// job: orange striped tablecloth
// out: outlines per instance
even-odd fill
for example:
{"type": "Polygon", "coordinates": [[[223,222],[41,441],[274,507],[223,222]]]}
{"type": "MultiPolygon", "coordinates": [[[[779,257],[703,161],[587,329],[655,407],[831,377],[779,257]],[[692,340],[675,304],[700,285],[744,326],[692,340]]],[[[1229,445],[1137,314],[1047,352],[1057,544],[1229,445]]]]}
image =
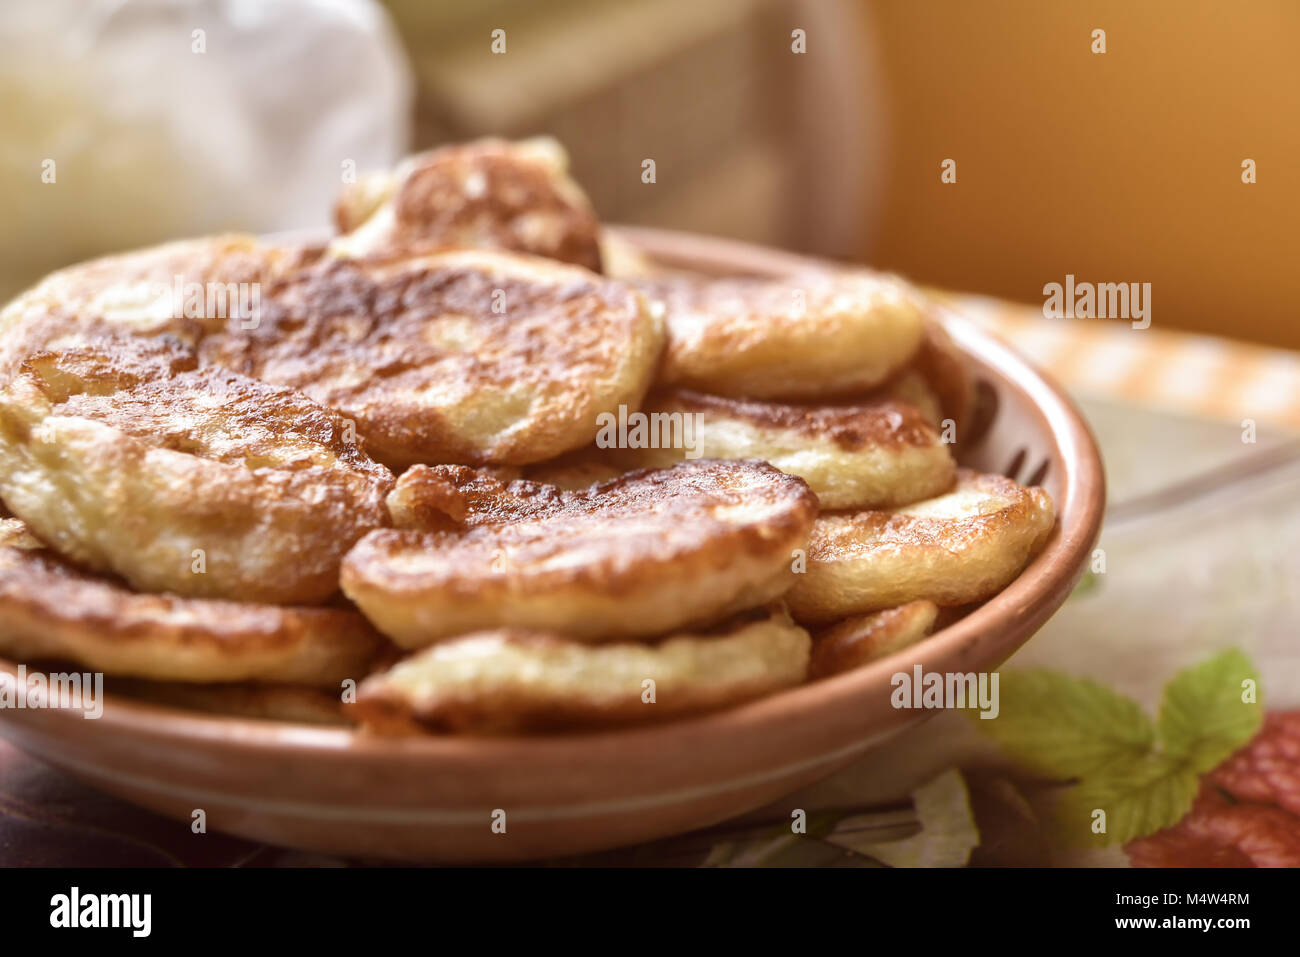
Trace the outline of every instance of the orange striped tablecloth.
{"type": "Polygon", "coordinates": [[[1159,329],[1157,325],[1137,330],[1124,321],[1045,318],[1039,308],[978,296],[939,293],[955,310],[987,326],[1075,393],[1146,407],[1172,410],[1200,417],[1236,422],[1246,419],[1290,430],[1300,430],[1300,353],[1254,345],[1221,338],[1159,329]]]}

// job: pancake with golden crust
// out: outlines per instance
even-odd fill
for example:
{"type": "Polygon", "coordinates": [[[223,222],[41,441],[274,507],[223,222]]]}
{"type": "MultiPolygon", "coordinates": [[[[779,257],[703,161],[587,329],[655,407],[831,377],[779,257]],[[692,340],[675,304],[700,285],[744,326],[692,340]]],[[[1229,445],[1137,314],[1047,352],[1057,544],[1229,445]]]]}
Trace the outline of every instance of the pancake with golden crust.
{"type": "Polygon", "coordinates": [[[392,474],[366,456],[342,419],[299,393],[215,369],[193,371],[193,358],[168,345],[127,340],[29,357],[0,396],[0,498],[55,551],[90,569],[114,573],[141,591],[278,603],[315,603],[336,593],[340,558],[363,533],[387,523],[384,497],[394,484],[392,474]]]}
{"type": "Polygon", "coordinates": [[[409,252],[418,248],[447,247],[516,251],[574,264],[597,272],[601,271],[601,228],[587,197],[568,174],[568,158],[560,144],[550,138],[540,138],[514,143],[494,138],[445,147],[407,158],[393,170],[370,174],[343,189],[336,207],[336,221],[342,236],[331,245],[334,253],[351,257],[409,252]]]}
{"type": "Polygon", "coordinates": [[[801,683],[806,675],[810,641],[807,632],[792,623],[784,610],[776,610],[703,634],[675,634],[653,644],[607,644],[595,647],[551,633],[509,629],[477,632],[434,645],[365,680],[359,688],[356,703],[349,708],[367,726],[382,733],[428,729],[485,734],[554,729],[613,726],[659,721],[738,704],[801,683]]]}
{"type": "Polygon", "coordinates": [[[877,392],[914,404],[935,427],[943,431],[948,420],[955,424],[954,439],[957,444],[963,440],[970,425],[975,401],[975,383],[973,374],[965,358],[936,318],[927,318],[922,344],[913,358],[877,392]]]}
{"type": "Polygon", "coordinates": [[[945,415],[941,400],[924,376],[910,364],[883,386],[867,394],[869,398],[889,397],[908,404],[915,408],[935,429],[942,429],[945,415]]]}
{"type": "Polygon", "coordinates": [[[270,286],[257,330],[236,329],[204,340],[202,361],[299,390],[353,420],[375,457],[395,467],[424,462],[515,465],[544,460],[593,441],[599,413],[638,406],[649,385],[663,346],[663,325],[649,314],[641,297],[629,287],[604,280],[587,271],[534,258],[479,251],[453,251],[401,259],[322,262],[270,286]]]}
{"type": "Polygon", "coordinates": [[[909,366],[918,373],[936,396],[942,417],[952,419],[957,425],[957,436],[960,440],[975,400],[975,384],[972,372],[964,356],[936,318],[927,318],[921,345],[909,366]]]}
{"type": "Polygon", "coordinates": [[[1025,488],[1006,478],[958,468],[955,488],[943,496],[896,509],[823,513],[815,522],[807,553],[807,567],[786,597],[793,614],[801,622],[819,623],[923,600],[946,606],[981,601],[1005,587],[1042,548],[1054,525],[1054,505],[1042,488],[1025,488]]]}
{"type": "Polygon", "coordinates": [[[854,616],[837,623],[814,636],[808,677],[815,679],[851,670],[910,646],[929,635],[935,624],[939,609],[933,602],[919,601],[869,614],[854,616]]]}
{"type": "Polygon", "coordinates": [[[276,275],[286,274],[314,257],[308,248],[269,246],[247,235],[223,235],[180,241],[78,264],[54,273],[0,310],[0,381],[12,374],[23,359],[36,352],[73,347],[105,337],[170,337],[192,347],[205,331],[222,328],[231,316],[246,324],[256,321],[263,285],[276,275]]]}
{"type": "Polygon", "coordinates": [[[713,621],[779,597],[791,584],[793,552],[803,547],[818,506],[806,483],[762,463],[697,460],[659,471],[639,471],[579,492],[523,481],[505,484],[460,466],[415,467],[402,476],[388,503],[397,529],[376,531],[365,537],[344,560],[343,590],[381,630],[405,647],[419,647],[458,634],[487,628],[510,627],[555,631],[586,643],[642,638],[713,621]]]}
{"type": "Polygon", "coordinates": [[[290,607],[134,593],[114,579],[79,570],[44,547],[19,520],[0,520],[0,653],[17,660],[65,659],[106,674],[188,682],[258,681],[299,683],[337,689],[345,678],[362,678],[382,641],[363,617],[351,609],[290,607]]]}
{"type": "MultiPolygon", "coordinates": [[[[806,480],[824,508],[881,507],[910,503],[939,494],[951,485],[955,467],[948,449],[933,426],[910,404],[885,397],[837,404],[805,405],[725,398],[684,390],[654,392],[643,404],[644,435],[627,434],[625,444],[656,445],[660,447],[593,449],[596,462],[603,456],[624,469],[667,467],[686,458],[759,459],[806,480]]],[[[597,444],[614,436],[599,434],[597,444]]]]}
{"type": "Polygon", "coordinates": [[[912,357],[922,341],[925,303],[909,285],[895,277],[859,271],[811,273],[784,279],[733,278],[721,279],[683,275],[633,280],[667,321],[669,340],[658,382],[720,395],[766,399],[803,399],[860,391],[883,383],[912,357]]]}

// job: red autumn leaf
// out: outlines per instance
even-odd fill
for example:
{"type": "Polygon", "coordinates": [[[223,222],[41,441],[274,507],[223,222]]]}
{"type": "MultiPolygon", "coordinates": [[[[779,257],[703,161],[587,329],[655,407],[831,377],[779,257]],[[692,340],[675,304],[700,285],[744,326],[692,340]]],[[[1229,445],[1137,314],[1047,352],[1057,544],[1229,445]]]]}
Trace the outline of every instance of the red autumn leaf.
{"type": "Polygon", "coordinates": [[[1134,867],[1300,867],[1300,711],[1268,715],[1256,738],[1202,778],[1200,792],[1193,807],[1178,824],[1124,846],[1134,867]]]}
{"type": "Polygon", "coordinates": [[[1191,836],[1178,827],[1164,829],[1149,836],[1129,843],[1124,848],[1133,867],[1222,868],[1253,867],[1254,863],[1247,855],[1235,846],[1226,846],[1207,839],[1191,836]]]}
{"type": "Polygon", "coordinates": [[[1208,779],[1228,793],[1237,801],[1247,803],[1273,804],[1300,816],[1300,711],[1268,715],[1260,732],[1247,746],[1209,773],[1208,779]]]}

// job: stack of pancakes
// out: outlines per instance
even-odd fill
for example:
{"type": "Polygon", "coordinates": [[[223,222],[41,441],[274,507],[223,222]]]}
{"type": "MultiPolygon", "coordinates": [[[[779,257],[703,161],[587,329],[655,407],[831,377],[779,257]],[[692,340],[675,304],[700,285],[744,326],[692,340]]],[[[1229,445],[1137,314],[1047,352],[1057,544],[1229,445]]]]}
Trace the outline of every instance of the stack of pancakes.
{"type": "Polygon", "coordinates": [[[1046,492],[956,467],[951,452],[973,414],[971,377],[921,296],[900,279],[859,270],[813,270],[781,280],[660,273],[607,238],[554,143],[490,141],[435,150],[344,188],[337,207],[339,234],[324,244],[274,244],[239,235],[192,240],[86,263],[52,275],[0,313],[0,654],[30,662],[68,662],[110,675],[118,689],[173,704],[296,720],[348,720],[380,732],[512,732],[647,722],[722,707],[860,665],[925,637],[939,620],[1004,588],[1043,545],[1055,521],[1046,492]],[[693,424],[689,442],[596,441],[613,418],[693,424]]]}

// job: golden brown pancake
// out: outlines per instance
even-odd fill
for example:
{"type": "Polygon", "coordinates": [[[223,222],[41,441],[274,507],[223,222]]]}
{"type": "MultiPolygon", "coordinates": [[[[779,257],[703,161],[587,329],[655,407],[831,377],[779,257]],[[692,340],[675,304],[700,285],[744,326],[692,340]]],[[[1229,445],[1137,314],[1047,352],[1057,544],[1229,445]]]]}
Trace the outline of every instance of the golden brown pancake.
{"type": "Polygon", "coordinates": [[[507,485],[461,466],[415,467],[402,476],[388,503],[396,528],[370,533],[344,560],[343,590],[379,628],[404,647],[414,648],[470,631],[503,627],[554,631],[588,643],[642,638],[713,621],[779,597],[791,584],[793,551],[803,547],[818,506],[805,482],[762,463],[697,460],[659,471],[641,471],[577,492],[521,481],[507,485]]]}
{"type": "Polygon", "coordinates": [[[1008,584],[1042,548],[1054,524],[1054,504],[1042,488],[1023,488],[1005,477],[958,469],[955,488],[944,496],[894,509],[823,513],[815,522],[807,553],[807,567],[786,597],[793,614],[800,622],[819,623],[923,600],[946,606],[985,600],[1008,584]]]}
{"type": "Polygon", "coordinates": [[[15,371],[20,362],[32,353],[82,345],[99,338],[128,336],[141,337],[167,336],[193,347],[205,331],[222,328],[232,315],[245,324],[255,323],[264,285],[274,276],[287,273],[314,257],[307,248],[269,246],[247,235],[224,235],[181,241],[86,262],[55,272],[0,310],[0,382],[15,371]]]}
{"type": "Polygon", "coordinates": [[[933,602],[919,601],[882,611],[850,617],[820,632],[814,637],[808,677],[815,679],[851,670],[910,646],[929,635],[935,624],[939,609],[933,602]]]}
{"type": "Polygon", "coordinates": [[[31,356],[0,394],[0,498],[57,552],[87,568],[117,574],[138,590],[244,601],[304,604],[322,601],[337,591],[340,558],[360,536],[388,521],[383,499],[394,483],[390,472],[367,457],[342,419],[301,394],[216,369],[194,371],[194,359],[173,346],[126,340],[31,356]]]}
{"type": "Polygon", "coordinates": [[[937,319],[929,318],[926,323],[924,336],[921,345],[910,365],[924,380],[937,397],[942,418],[952,419],[957,425],[957,435],[959,442],[974,403],[975,393],[974,377],[965,358],[937,319]]]}
{"type": "Polygon", "coordinates": [[[895,277],[857,271],[810,273],[783,279],[720,279],[683,275],[633,280],[667,321],[669,342],[660,373],[660,384],[731,396],[768,399],[804,399],[860,391],[881,384],[904,365],[921,345],[925,303],[909,285],[895,277]]]}
{"type": "Polygon", "coordinates": [[[883,397],[892,398],[912,406],[936,429],[942,429],[945,415],[942,403],[938,395],[923,375],[910,364],[883,386],[867,394],[868,399],[883,397]]]}
{"type": "Polygon", "coordinates": [[[483,734],[647,723],[730,706],[801,683],[807,671],[810,641],[807,632],[792,623],[781,609],[704,634],[677,634],[652,644],[606,644],[594,647],[556,634],[510,629],[477,632],[434,645],[365,680],[351,709],[367,727],[383,732],[406,732],[423,728],[483,734]]]}
{"type": "MultiPolygon", "coordinates": [[[[653,393],[643,404],[640,433],[629,426],[621,436],[612,428],[597,436],[598,445],[612,439],[644,447],[599,448],[589,451],[592,475],[598,474],[597,464],[610,463],[625,470],[668,467],[686,458],[759,459],[806,480],[824,508],[881,507],[903,504],[935,496],[950,487],[955,467],[948,449],[935,429],[913,405],[895,399],[879,398],[825,405],[778,403],[711,396],[686,390],[670,390],[653,393]]],[[[571,461],[568,475],[556,469],[550,473],[565,483],[579,480],[581,473],[571,461]]]]}
{"type": "Polygon", "coordinates": [[[298,683],[337,689],[345,678],[362,679],[382,641],[361,615],[350,609],[290,607],[134,593],[116,580],[77,569],[46,548],[17,519],[0,520],[0,653],[17,660],[64,659],[107,674],[187,682],[257,681],[298,683]]]}
{"type": "Polygon", "coordinates": [[[404,253],[423,248],[446,247],[516,251],[574,264],[597,272],[601,270],[600,226],[585,194],[568,175],[568,156],[555,140],[540,138],[516,143],[492,139],[440,148],[408,158],[392,171],[371,174],[344,188],[336,206],[336,222],[343,236],[332,244],[334,253],[349,256],[404,253]]]}
{"type": "Polygon", "coordinates": [[[975,393],[974,377],[965,358],[936,318],[927,318],[922,344],[912,359],[877,392],[914,404],[930,422],[943,432],[949,419],[956,427],[951,434],[955,445],[963,441],[972,422],[975,393]]]}
{"type": "Polygon", "coordinates": [[[664,332],[635,291],[571,266],[497,252],[456,251],[392,260],[325,261],[270,286],[258,328],[208,337],[201,348],[202,361],[302,391],[354,421],[375,457],[395,467],[418,463],[521,464],[544,460],[593,441],[600,412],[637,407],[648,387],[662,349],[664,332]]]}

